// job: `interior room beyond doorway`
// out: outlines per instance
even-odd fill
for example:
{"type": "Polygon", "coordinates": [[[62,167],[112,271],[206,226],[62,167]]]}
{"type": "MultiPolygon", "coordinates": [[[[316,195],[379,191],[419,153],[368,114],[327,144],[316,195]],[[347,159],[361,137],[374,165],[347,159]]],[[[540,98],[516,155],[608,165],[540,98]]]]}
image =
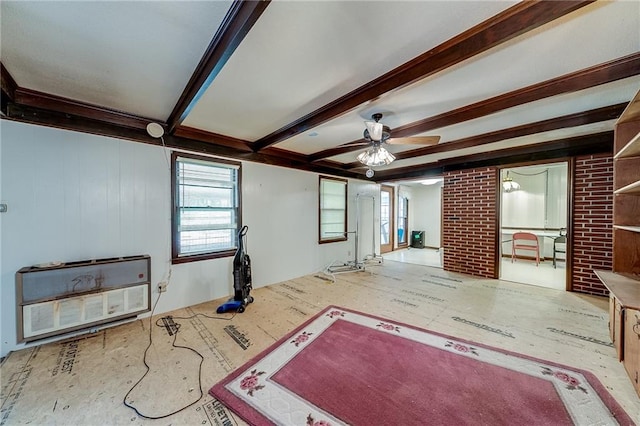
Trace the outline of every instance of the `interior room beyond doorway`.
{"type": "Polygon", "coordinates": [[[554,163],[501,169],[500,250],[500,279],[562,290],[567,290],[567,270],[566,266],[568,201],[568,162],[554,163]]]}
{"type": "Polygon", "coordinates": [[[381,249],[384,259],[388,260],[442,268],[442,239],[441,235],[442,221],[442,191],[444,182],[442,177],[437,176],[431,178],[412,181],[404,181],[393,185],[381,185],[381,249]],[[396,225],[395,232],[391,232],[392,237],[396,239],[393,250],[384,250],[385,234],[385,225],[394,221],[396,225]],[[385,196],[392,201],[385,202],[385,196]]]}

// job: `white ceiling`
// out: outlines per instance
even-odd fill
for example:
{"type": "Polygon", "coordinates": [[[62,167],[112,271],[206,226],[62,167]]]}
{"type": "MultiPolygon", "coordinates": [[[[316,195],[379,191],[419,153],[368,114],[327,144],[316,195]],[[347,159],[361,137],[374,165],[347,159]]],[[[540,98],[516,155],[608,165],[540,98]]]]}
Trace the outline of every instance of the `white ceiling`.
{"type": "Polygon", "coordinates": [[[165,120],[170,113],[228,9],[231,1],[200,2],[72,1],[3,1],[1,5],[1,60],[19,86],[159,120],[165,120]]]}
{"type": "MultiPolygon", "coordinates": [[[[279,1],[271,4],[185,122],[186,126],[201,128],[217,133],[226,134],[253,141],[322,106],[419,55],[472,26],[510,6],[509,2],[469,2],[465,13],[445,2],[345,1],[279,1]]],[[[362,135],[362,119],[357,119],[355,138],[362,135]]],[[[291,147],[282,145],[285,150],[291,147]]]]}
{"type": "MultiPolygon", "coordinates": [[[[447,43],[465,31],[516,5],[515,1],[272,1],[192,106],[179,126],[211,135],[204,139],[215,144],[218,134],[250,144],[293,123],[427,51],[447,43]]],[[[20,88],[166,123],[233,2],[229,1],[77,1],[1,1],[1,63],[20,88]]],[[[272,146],[304,157],[363,138],[364,122],[374,112],[384,112],[383,122],[392,129],[408,124],[640,52],[640,1],[597,1],[429,76],[366,101],[327,121],[276,143],[272,146]]],[[[515,106],[495,113],[421,133],[441,136],[441,144],[482,134],[626,102],[640,89],[640,68],[632,77],[515,106]]],[[[605,121],[396,161],[386,170],[431,163],[443,159],[611,130],[615,120],[605,121]]],[[[354,163],[357,151],[327,158],[338,163],[354,163]]],[[[391,152],[407,151],[417,147],[393,146],[391,152]]]]}

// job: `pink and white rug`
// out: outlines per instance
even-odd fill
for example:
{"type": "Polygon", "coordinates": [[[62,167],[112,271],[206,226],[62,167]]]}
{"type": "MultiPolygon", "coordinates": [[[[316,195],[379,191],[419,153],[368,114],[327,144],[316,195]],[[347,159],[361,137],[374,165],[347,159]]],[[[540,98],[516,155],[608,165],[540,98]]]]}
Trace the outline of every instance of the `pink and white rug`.
{"type": "Polygon", "coordinates": [[[351,424],[356,425],[515,425],[634,425],[632,421],[593,375],[587,372],[477,344],[377,317],[337,307],[330,307],[311,319],[213,387],[208,392],[252,425],[272,424],[320,426],[351,424]]]}

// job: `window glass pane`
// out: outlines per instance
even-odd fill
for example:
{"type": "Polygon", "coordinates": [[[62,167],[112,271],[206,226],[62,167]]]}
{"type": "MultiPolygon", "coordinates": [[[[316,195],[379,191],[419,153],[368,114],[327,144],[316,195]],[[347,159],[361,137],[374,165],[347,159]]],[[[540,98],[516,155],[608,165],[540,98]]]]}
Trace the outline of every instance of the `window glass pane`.
{"type": "Polygon", "coordinates": [[[343,237],[345,228],[344,225],[344,210],[335,211],[333,210],[323,210],[321,213],[321,220],[322,238],[326,238],[330,239],[339,238],[343,237]]]}
{"type": "Polygon", "coordinates": [[[347,181],[343,180],[320,177],[320,211],[319,215],[320,225],[320,241],[346,240],[346,199],[347,181]]]}
{"type": "Polygon", "coordinates": [[[398,244],[406,244],[408,236],[407,237],[408,217],[408,198],[399,195],[398,202],[398,218],[397,222],[398,234],[398,244]]]}
{"type": "Polygon", "coordinates": [[[174,169],[176,183],[174,229],[174,258],[228,251],[237,248],[237,232],[239,224],[239,192],[238,185],[239,167],[234,164],[219,163],[180,155],[174,155],[175,165],[174,169]]]}
{"type": "Polygon", "coordinates": [[[231,230],[227,229],[228,230],[211,230],[189,231],[184,231],[180,233],[180,246],[182,254],[197,254],[206,253],[215,250],[224,250],[236,244],[234,241],[235,229],[231,230]]]}
{"type": "Polygon", "coordinates": [[[193,231],[207,229],[236,228],[236,225],[233,211],[229,210],[197,209],[188,209],[182,208],[180,214],[180,231],[193,231]]]}
{"type": "Polygon", "coordinates": [[[234,188],[220,188],[187,186],[183,185],[181,188],[181,205],[195,207],[232,207],[234,202],[234,188]]]}
{"type": "Polygon", "coordinates": [[[391,210],[390,212],[391,205],[390,194],[386,191],[381,191],[381,244],[390,244],[389,224],[390,226],[391,210]]]}

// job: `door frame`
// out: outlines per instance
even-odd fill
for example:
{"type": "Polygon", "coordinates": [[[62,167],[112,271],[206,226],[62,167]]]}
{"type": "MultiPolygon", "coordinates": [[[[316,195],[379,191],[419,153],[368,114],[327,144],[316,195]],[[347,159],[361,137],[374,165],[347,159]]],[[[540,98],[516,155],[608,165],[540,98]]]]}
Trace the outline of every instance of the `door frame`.
{"type": "MultiPolygon", "coordinates": [[[[395,187],[387,185],[380,185],[380,192],[386,192],[390,194],[389,199],[390,203],[389,210],[389,233],[388,244],[382,244],[382,222],[383,224],[382,210],[380,213],[380,250],[381,254],[390,252],[394,250],[394,246],[395,240],[394,236],[395,232],[395,187]]],[[[382,207],[382,194],[381,196],[381,209],[382,207]]]]}

